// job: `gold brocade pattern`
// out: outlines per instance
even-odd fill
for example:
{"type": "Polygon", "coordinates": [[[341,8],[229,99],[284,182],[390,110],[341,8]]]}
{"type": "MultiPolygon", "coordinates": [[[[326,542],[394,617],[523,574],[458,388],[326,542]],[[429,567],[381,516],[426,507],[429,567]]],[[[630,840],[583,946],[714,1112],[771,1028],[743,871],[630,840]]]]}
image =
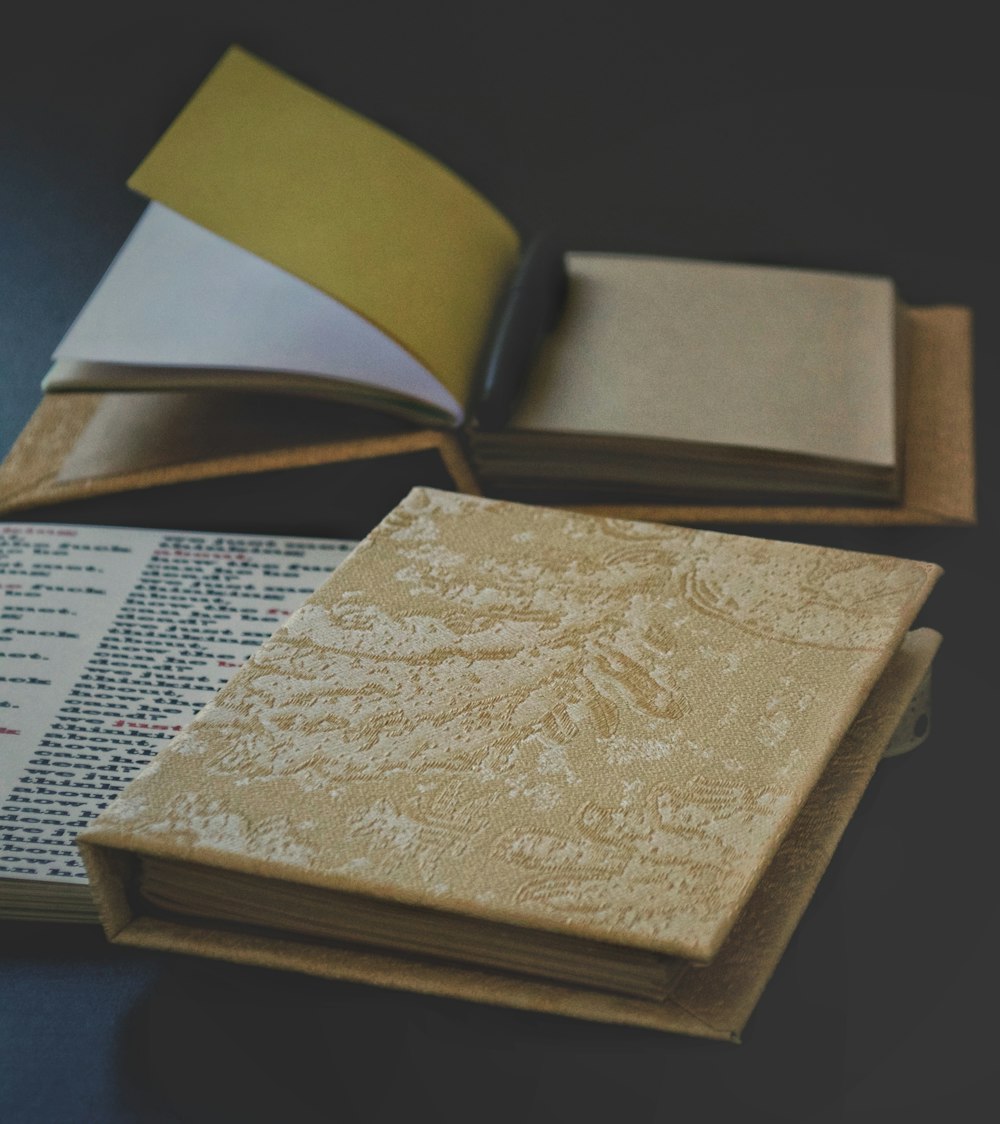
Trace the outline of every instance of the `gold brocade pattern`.
{"type": "Polygon", "coordinates": [[[99,842],[285,877],[706,959],[713,955],[939,572],[926,564],[713,533],[608,520],[417,489],[396,509],[89,831],[99,842]]]}

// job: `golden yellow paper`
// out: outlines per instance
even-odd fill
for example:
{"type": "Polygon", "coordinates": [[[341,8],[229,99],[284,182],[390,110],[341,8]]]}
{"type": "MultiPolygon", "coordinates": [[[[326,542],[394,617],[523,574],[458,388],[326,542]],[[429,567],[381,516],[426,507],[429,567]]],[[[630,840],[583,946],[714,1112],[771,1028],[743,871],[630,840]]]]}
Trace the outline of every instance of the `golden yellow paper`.
{"type": "Polygon", "coordinates": [[[311,283],[373,322],[422,361],[459,401],[467,401],[475,361],[500,290],[516,260],[520,244],[516,231],[484,198],[436,160],[376,124],[309,89],[236,47],[229,50],[129,181],[130,186],[210,230],[311,283]]]}

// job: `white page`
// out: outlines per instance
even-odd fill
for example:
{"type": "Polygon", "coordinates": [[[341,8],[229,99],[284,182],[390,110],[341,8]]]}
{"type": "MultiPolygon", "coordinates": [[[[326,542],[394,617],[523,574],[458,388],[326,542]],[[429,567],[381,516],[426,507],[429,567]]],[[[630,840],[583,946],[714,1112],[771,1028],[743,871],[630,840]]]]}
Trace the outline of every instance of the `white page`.
{"type": "Polygon", "coordinates": [[[346,380],[406,395],[430,403],[460,420],[463,408],[415,357],[361,316],[300,279],[154,202],[149,205],[107,272],[54,353],[58,360],[142,367],[209,368],[291,373],[346,380]]]}
{"type": "Polygon", "coordinates": [[[509,428],[542,432],[621,435],[766,449],[880,466],[894,465],[896,450],[895,353],[895,292],[889,279],[814,271],[623,255],[574,253],[567,256],[570,284],[568,303],[558,326],[546,344],[509,428]]]}
{"type": "Polygon", "coordinates": [[[75,836],[180,727],[190,721],[255,649],[332,571],[355,544],[346,541],[39,524],[0,524],[0,887],[8,879],[86,886],[85,874],[75,846],[75,836]]]}

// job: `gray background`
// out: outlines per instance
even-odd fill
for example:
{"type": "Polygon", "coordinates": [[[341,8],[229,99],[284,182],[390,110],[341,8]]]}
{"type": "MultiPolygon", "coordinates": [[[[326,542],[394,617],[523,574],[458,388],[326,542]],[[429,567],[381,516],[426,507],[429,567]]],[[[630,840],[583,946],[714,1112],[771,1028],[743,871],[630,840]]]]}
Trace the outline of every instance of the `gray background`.
{"type": "Polygon", "coordinates": [[[911,303],[961,302],[975,309],[981,520],[979,528],[748,528],[752,532],[932,560],[947,571],[920,620],[946,634],[936,673],[934,734],[924,748],[881,768],[739,1048],[108,947],[96,933],[42,926],[0,926],[0,1118],[10,1122],[444,1119],[667,1119],[793,1121],[977,1119],[994,1060],[996,985],[994,677],[986,646],[995,633],[996,327],[999,181],[994,155],[1000,93],[988,34],[939,12],[926,25],[828,7],[790,22],[714,9],[701,15],[659,4],[408,4],[380,0],[366,4],[48,5],[8,17],[0,47],[0,452],[5,452],[34,408],[49,355],[143,208],[123,182],[227,45],[234,41],[422,145],[471,181],[525,229],[552,224],[570,247],[774,262],[892,275],[911,303]]]}

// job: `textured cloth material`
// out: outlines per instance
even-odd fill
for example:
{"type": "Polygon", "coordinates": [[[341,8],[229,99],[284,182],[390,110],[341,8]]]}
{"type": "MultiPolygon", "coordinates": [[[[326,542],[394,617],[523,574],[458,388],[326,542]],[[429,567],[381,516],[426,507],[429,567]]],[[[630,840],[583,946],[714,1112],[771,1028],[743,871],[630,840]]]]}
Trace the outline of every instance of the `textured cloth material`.
{"type": "MultiPolygon", "coordinates": [[[[418,489],[390,515],[286,625],[83,836],[108,931],[126,940],[177,947],[214,942],[214,954],[242,958],[243,937],[203,934],[132,915],[114,851],[134,850],[645,948],[706,963],[719,954],[755,888],[939,574],[932,565],[869,555],[587,517],[418,489]]],[[[930,661],[904,691],[893,688],[877,747],[866,742],[859,793],[930,661]]],[[[396,965],[381,982],[438,990],[434,966],[396,965]]],[[[473,972],[506,1003],[518,987],[473,972]]],[[[369,979],[391,958],[361,954],[369,979]]],[[[324,974],[352,974],[328,967],[340,954],[320,951],[324,974]]],[[[281,955],[312,962],[313,953],[294,946],[281,955]]]]}

